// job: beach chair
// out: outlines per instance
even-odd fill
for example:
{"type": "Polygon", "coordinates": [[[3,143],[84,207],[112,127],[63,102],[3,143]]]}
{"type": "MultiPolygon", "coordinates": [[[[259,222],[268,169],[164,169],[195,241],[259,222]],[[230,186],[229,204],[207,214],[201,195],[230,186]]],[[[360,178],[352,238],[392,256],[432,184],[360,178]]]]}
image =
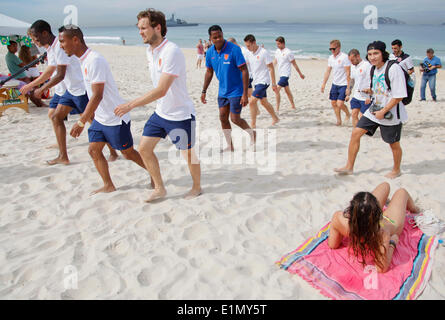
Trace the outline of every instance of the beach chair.
{"type": "Polygon", "coordinates": [[[20,108],[24,110],[29,113],[28,101],[28,97],[20,93],[19,88],[19,83],[16,81],[12,81],[9,83],[5,83],[0,89],[0,117],[4,111],[12,107],[20,108]]]}

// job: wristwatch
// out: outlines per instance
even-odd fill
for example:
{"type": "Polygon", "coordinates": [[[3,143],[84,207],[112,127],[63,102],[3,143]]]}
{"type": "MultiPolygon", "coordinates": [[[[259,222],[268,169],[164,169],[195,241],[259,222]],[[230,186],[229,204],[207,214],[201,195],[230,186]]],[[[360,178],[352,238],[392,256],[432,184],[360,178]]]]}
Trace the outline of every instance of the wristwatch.
{"type": "Polygon", "coordinates": [[[396,242],[395,241],[391,239],[389,242],[389,245],[392,245],[394,248],[395,250],[396,246],[396,242]]]}
{"type": "Polygon", "coordinates": [[[78,120],[77,124],[79,124],[77,125],[83,128],[85,125],[84,123],[79,120],[78,120]]]}

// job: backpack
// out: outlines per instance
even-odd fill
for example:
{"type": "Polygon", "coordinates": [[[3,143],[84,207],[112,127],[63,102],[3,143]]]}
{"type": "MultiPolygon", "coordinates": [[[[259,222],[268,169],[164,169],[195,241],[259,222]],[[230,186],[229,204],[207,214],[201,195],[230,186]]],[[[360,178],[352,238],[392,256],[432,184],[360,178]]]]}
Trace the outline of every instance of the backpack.
{"type": "MultiPolygon", "coordinates": [[[[407,92],[407,97],[403,98],[402,102],[405,106],[411,103],[414,91],[414,84],[409,74],[402,68],[401,68],[404,74],[407,92]]],[[[389,71],[390,67],[394,64],[398,64],[397,60],[389,60],[385,71],[385,82],[388,88],[388,90],[391,90],[391,88],[389,76],[389,71]]],[[[376,66],[372,66],[371,71],[371,82],[370,87],[372,90],[372,81],[376,66]]],[[[400,115],[399,104],[397,106],[397,115],[398,119],[400,119],[400,115]]]]}

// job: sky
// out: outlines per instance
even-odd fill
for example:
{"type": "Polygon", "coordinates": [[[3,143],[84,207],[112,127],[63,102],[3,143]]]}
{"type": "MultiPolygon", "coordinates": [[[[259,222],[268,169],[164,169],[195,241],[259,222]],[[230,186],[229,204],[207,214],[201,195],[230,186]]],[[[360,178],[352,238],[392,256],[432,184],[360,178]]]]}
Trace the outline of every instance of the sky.
{"type": "Polygon", "coordinates": [[[367,15],[363,11],[366,6],[372,5],[377,8],[379,17],[391,17],[405,22],[409,24],[438,24],[445,23],[445,11],[444,0],[398,0],[394,1],[376,0],[318,0],[314,1],[302,0],[149,0],[30,0],[0,0],[0,13],[31,23],[38,19],[44,19],[51,24],[62,25],[69,12],[64,13],[64,8],[69,5],[73,5],[77,8],[78,24],[85,27],[102,26],[127,26],[135,24],[137,13],[148,6],[162,11],[169,18],[171,14],[175,13],[177,18],[184,19],[188,22],[209,23],[260,23],[269,20],[286,23],[321,23],[362,24],[367,15]]]}

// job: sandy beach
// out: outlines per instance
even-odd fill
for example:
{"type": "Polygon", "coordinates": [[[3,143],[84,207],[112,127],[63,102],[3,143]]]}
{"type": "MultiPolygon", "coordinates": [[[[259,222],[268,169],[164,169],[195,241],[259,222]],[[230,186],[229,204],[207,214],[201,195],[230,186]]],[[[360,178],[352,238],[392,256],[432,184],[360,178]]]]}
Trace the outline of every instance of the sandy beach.
{"type": "MultiPolygon", "coordinates": [[[[271,119],[263,107],[256,126],[268,141],[266,157],[252,162],[246,158],[247,152],[238,147],[234,155],[243,161],[221,161],[218,153],[211,156],[206,152],[212,149],[212,135],[217,131],[222,142],[217,102],[218,83],[215,77],[207,93],[208,104],[204,105],[200,101],[205,69],[195,69],[196,50],[183,49],[187,61],[188,89],[195,104],[202,159],[202,196],[188,201],[181,198],[192,186],[187,164],[176,156],[175,148],[167,138],[156,149],[168,195],[165,200],[152,204],[143,203],[150,190],[148,173],[122,157],[110,164],[110,172],[117,189],[114,193],[89,196],[91,191],[101,186],[101,180],[88,153],[88,137],[86,129],[77,140],[68,136],[67,141],[71,165],[49,167],[44,161],[57,157],[57,150],[46,147],[57,142],[45,108],[30,107],[30,114],[18,109],[9,109],[0,118],[0,271],[0,299],[327,299],[302,279],[278,268],[274,263],[285,254],[295,249],[328,222],[335,211],[344,209],[355,192],[369,191],[385,180],[391,184],[391,196],[398,187],[406,188],[423,209],[432,209],[437,217],[445,221],[445,72],[439,69],[437,81],[438,102],[432,102],[427,87],[427,102],[419,102],[420,73],[416,67],[417,83],[412,103],[407,107],[409,119],[402,131],[402,177],[387,181],[384,175],[391,170],[393,162],[390,147],[381,140],[380,133],[362,139],[353,176],[337,176],[332,169],[345,165],[352,126],[350,122],[338,128],[335,124],[335,116],[328,100],[330,81],[324,94],[319,93],[327,60],[297,60],[299,67],[307,78],[302,81],[293,69],[290,84],[298,110],[292,110],[283,90],[279,124],[270,128],[271,119]]],[[[122,97],[127,100],[137,97],[152,88],[144,47],[120,46],[92,46],[108,60],[122,97]]],[[[432,275],[420,299],[445,299],[445,249],[442,245],[436,252],[432,275]]],[[[154,104],[132,111],[132,133],[137,148],[146,121],[155,109],[154,104]]],[[[66,123],[68,132],[79,117],[71,115],[66,123]]],[[[246,134],[234,127],[234,140],[246,134]]],[[[241,116],[250,122],[250,112],[246,107],[241,116]]],[[[0,73],[7,70],[3,57],[0,61],[0,73]]],[[[275,106],[275,95],[268,89],[269,100],[275,106]]],[[[6,47],[0,46],[0,58],[6,54],[6,47]]]]}

